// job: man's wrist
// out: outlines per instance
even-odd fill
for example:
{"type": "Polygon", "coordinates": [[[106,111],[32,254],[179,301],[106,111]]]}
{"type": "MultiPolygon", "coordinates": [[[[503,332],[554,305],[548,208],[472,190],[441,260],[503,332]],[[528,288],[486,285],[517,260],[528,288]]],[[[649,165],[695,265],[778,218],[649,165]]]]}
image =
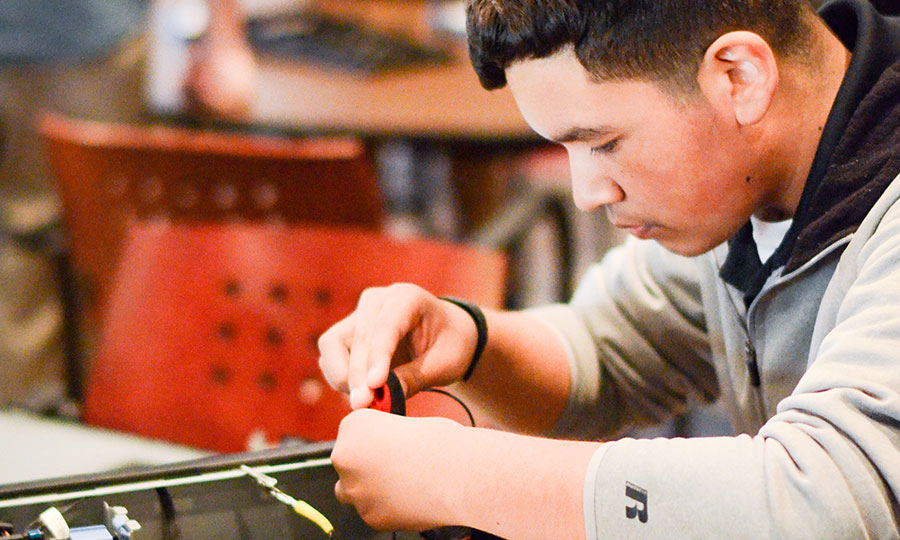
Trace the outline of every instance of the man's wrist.
{"type": "Polygon", "coordinates": [[[483,312],[477,305],[458,298],[446,296],[441,296],[440,299],[451,303],[463,309],[472,319],[476,328],[476,346],[467,368],[462,377],[463,382],[468,381],[472,376],[476,367],[482,356],[487,343],[488,335],[487,325],[485,316],[483,312]]]}

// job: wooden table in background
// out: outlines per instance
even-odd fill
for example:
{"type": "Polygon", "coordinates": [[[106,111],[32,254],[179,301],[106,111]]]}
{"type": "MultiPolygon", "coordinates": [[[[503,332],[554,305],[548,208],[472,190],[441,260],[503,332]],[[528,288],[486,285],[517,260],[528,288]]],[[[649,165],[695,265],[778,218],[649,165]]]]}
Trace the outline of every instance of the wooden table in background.
{"type": "Polygon", "coordinates": [[[270,58],[260,58],[259,93],[249,118],[251,122],[267,125],[328,131],[350,131],[376,135],[458,139],[517,140],[535,137],[520,115],[508,89],[489,91],[482,88],[468,59],[465,42],[461,37],[434,34],[427,24],[427,2],[419,0],[330,0],[317,5],[320,9],[360,21],[374,28],[404,33],[422,42],[448,47],[455,59],[445,64],[402,68],[382,74],[355,73],[301,62],[270,58]]]}
{"type": "Polygon", "coordinates": [[[496,210],[506,190],[506,178],[498,177],[498,171],[510,171],[509,162],[521,152],[523,146],[533,145],[538,139],[523,119],[508,89],[489,91],[482,88],[468,58],[464,38],[433,32],[428,23],[429,2],[422,0],[322,0],[312,3],[319,9],[361,22],[373,28],[404,33],[424,43],[440,44],[453,52],[454,60],[444,64],[403,68],[380,74],[356,73],[309,63],[268,57],[260,57],[258,96],[248,119],[251,124],[293,131],[324,133],[351,133],[372,140],[404,139],[421,140],[444,151],[452,160],[452,176],[464,228],[475,226],[496,210]]]}

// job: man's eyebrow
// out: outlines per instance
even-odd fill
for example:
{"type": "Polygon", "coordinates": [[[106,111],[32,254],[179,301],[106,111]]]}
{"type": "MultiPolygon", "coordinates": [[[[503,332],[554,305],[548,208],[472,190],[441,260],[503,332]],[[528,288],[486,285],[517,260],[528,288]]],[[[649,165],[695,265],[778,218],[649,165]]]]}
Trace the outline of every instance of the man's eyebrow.
{"type": "Polygon", "coordinates": [[[550,140],[558,143],[564,143],[594,140],[610,135],[614,130],[606,127],[595,127],[591,128],[581,127],[574,127],[556,136],[550,137],[550,140]]]}

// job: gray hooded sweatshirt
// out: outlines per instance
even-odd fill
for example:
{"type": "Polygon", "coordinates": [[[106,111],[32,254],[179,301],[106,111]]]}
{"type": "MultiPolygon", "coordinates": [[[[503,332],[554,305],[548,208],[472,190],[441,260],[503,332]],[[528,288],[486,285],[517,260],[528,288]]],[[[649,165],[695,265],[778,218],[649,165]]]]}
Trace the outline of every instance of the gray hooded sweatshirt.
{"type": "Polygon", "coordinates": [[[837,0],[824,7],[822,15],[854,55],[828,121],[798,211],[783,243],[766,264],[760,264],[747,227],[727,244],[697,258],[678,257],[650,241],[629,240],[590,270],[569,303],[531,310],[553,327],[568,348],[573,392],[554,436],[612,440],[637,422],[658,422],[684,410],[692,399],[722,400],[738,436],[684,439],[618,439],[597,451],[585,479],[584,504],[588,539],[900,539],[900,189],[900,22],[882,17],[865,0],[837,0]]]}

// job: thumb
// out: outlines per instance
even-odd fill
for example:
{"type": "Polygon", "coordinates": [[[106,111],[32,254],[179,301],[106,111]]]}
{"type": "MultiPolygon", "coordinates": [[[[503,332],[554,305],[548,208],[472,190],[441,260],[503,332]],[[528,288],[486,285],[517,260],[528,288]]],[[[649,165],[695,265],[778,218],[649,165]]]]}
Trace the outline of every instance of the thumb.
{"type": "Polygon", "coordinates": [[[399,365],[394,371],[400,383],[405,397],[409,398],[428,388],[428,386],[422,373],[419,365],[414,362],[399,365]]]}

